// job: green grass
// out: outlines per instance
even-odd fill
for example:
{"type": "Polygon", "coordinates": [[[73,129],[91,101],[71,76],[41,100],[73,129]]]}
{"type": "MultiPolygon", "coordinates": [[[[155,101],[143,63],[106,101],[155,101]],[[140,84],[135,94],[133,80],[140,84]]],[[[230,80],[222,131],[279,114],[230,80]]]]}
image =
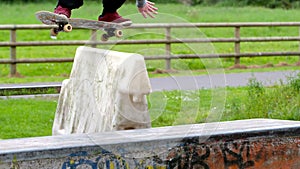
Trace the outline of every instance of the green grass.
{"type": "Polygon", "coordinates": [[[1,128],[0,133],[0,139],[17,138],[39,136],[44,136],[51,135],[52,126],[57,102],[56,100],[32,99],[10,99],[6,100],[0,100],[0,124],[1,128]]]}
{"type": "MultiPolygon", "coordinates": [[[[148,97],[149,111],[151,118],[153,127],[172,126],[176,125],[235,120],[258,118],[266,118],[292,120],[300,120],[300,73],[293,77],[289,77],[288,84],[280,84],[270,87],[265,87],[255,79],[251,79],[246,87],[231,88],[233,87],[210,89],[206,89],[191,91],[179,90],[173,91],[153,92],[148,97]]],[[[0,139],[51,135],[51,130],[57,103],[57,99],[47,99],[39,98],[37,99],[0,99],[0,124],[1,128],[0,135],[0,139]]]]}
{"type": "MultiPolygon", "coordinates": [[[[255,81],[251,81],[247,87],[192,91],[155,92],[148,96],[150,111],[153,127],[197,123],[215,121],[233,120],[259,117],[300,120],[299,103],[299,77],[295,77],[287,86],[281,85],[265,88],[255,81]]],[[[300,10],[269,9],[254,7],[235,8],[225,7],[216,7],[186,6],[178,4],[157,4],[160,13],[156,19],[144,19],[138,14],[134,4],[127,4],[119,10],[121,14],[132,19],[136,23],[162,23],[169,22],[173,23],[192,22],[281,22],[300,21],[300,10]]],[[[0,100],[0,139],[40,136],[51,135],[51,130],[57,103],[57,99],[12,99],[0,100]]],[[[18,71],[22,76],[12,78],[8,77],[10,67],[7,65],[0,65],[0,83],[58,82],[68,78],[72,67],[72,63],[49,63],[45,64],[18,64],[18,71]]],[[[234,70],[228,70],[234,63],[234,59],[218,59],[206,60],[195,59],[191,60],[180,60],[172,61],[172,67],[183,71],[171,75],[195,75],[211,73],[216,71],[208,69],[214,67],[223,68],[222,72],[226,73],[251,71],[300,70],[297,66],[234,70]]],[[[52,10],[56,2],[51,3],[35,4],[30,3],[15,5],[0,4],[0,8],[10,12],[9,18],[6,12],[0,13],[1,20],[0,24],[40,24],[35,18],[34,13],[39,10],[52,10]]],[[[17,47],[17,58],[51,58],[74,57],[77,46],[65,46],[63,47],[17,47]]],[[[172,52],[176,54],[203,53],[203,51],[214,53],[226,53],[235,51],[233,44],[195,44],[173,45],[172,52]]],[[[242,43],[241,52],[295,51],[299,51],[298,42],[280,42],[276,43],[242,43]]],[[[174,38],[188,38],[197,36],[204,37],[233,37],[233,29],[227,28],[200,28],[189,31],[177,29],[172,31],[174,38]]],[[[282,36],[298,36],[298,28],[288,27],[279,28],[271,27],[263,28],[242,28],[241,37],[282,36]]],[[[100,46],[98,47],[127,52],[135,52],[145,55],[163,54],[165,46],[149,44],[143,45],[100,46]]],[[[299,57],[282,57],[241,58],[241,64],[248,65],[263,65],[269,63],[276,65],[282,62],[293,64],[298,61],[299,57]]],[[[88,2],[82,8],[73,11],[73,17],[79,17],[91,19],[96,19],[101,10],[101,3],[88,2]]],[[[162,30],[157,29],[153,30],[126,30],[124,39],[145,39],[162,38],[162,30]]],[[[36,40],[49,41],[49,30],[18,31],[17,41],[29,41],[36,40]]],[[[89,30],[75,30],[71,33],[63,33],[59,35],[59,40],[89,40],[89,30]]],[[[146,61],[148,70],[164,69],[164,61],[146,61]]],[[[0,50],[0,59],[9,59],[9,48],[3,47],[0,50]]],[[[9,31],[0,31],[0,42],[9,41],[9,31]]],[[[150,72],[149,77],[155,77],[162,76],[150,72]]]]}
{"type": "Polygon", "coordinates": [[[287,85],[279,83],[280,84],[270,87],[265,87],[255,79],[250,79],[246,87],[233,88],[231,87],[215,89],[194,91],[176,91],[157,93],[152,94],[157,97],[155,99],[149,99],[150,106],[149,110],[153,121],[152,123],[154,127],[165,126],[169,126],[183,124],[188,124],[217,121],[224,121],[257,118],[268,118],[290,120],[300,120],[300,73],[296,76],[290,77],[287,85]],[[158,116],[158,110],[161,111],[158,116]]]}
{"type": "Polygon", "coordinates": [[[290,79],[287,85],[279,84],[272,87],[266,88],[260,83],[255,80],[257,79],[251,79],[248,85],[247,90],[236,97],[229,99],[226,106],[225,112],[223,116],[223,120],[251,119],[252,118],[268,118],[288,120],[300,120],[300,73],[295,77],[290,79]]]}
{"type": "MultiPolygon", "coordinates": [[[[178,23],[201,22],[278,22],[299,21],[300,11],[295,9],[291,10],[277,9],[271,9],[256,7],[239,7],[241,8],[221,7],[186,6],[179,4],[156,4],[159,8],[159,15],[154,19],[149,18],[145,19],[138,13],[135,5],[130,3],[125,5],[119,10],[120,14],[133,20],[134,23],[178,23]]],[[[7,65],[0,65],[0,83],[18,83],[41,82],[53,81],[60,82],[68,76],[71,70],[72,63],[46,63],[44,64],[18,64],[17,71],[22,75],[21,78],[8,78],[10,67],[7,65]]],[[[0,14],[1,20],[1,24],[41,24],[35,17],[34,12],[41,10],[47,10],[52,11],[56,2],[35,4],[30,3],[7,5],[9,4],[0,4],[1,8],[10,11],[10,15],[3,13],[0,14]],[[18,12],[22,9],[22,15],[18,12]]],[[[59,47],[17,47],[17,58],[55,58],[74,57],[77,46],[67,46],[59,47]]],[[[176,54],[205,53],[230,53],[234,52],[234,45],[230,43],[206,43],[202,44],[194,44],[172,45],[172,53],[176,54]]],[[[233,37],[234,33],[233,28],[193,28],[187,31],[184,29],[172,29],[172,38],[213,37],[233,37]]],[[[260,52],[283,51],[299,51],[299,42],[258,43],[241,43],[241,52],[260,52]]],[[[298,36],[298,28],[294,27],[266,27],[262,28],[241,28],[241,37],[284,36],[298,36]]],[[[156,55],[165,53],[165,45],[158,45],[148,44],[146,45],[116,45],[106,46],[100,45],[99,48],[111,49],[126,52],[135,52],[144,55],[156,55]]],[[[299,57],[291,57],[283,56],[279,57],[241,58],[241,64],[246,65],[261,65],[271,63],[275,65],[284,62],[289,64],[293,64],[299,61],[299,57]]],[[[125,35],[124,39],[148,39],[163,38],[164,29],[137,29],[135,30],[124,30],[125,35]]],[[[87,2],[84,6],[79,9],[73,10],[73,17],[96,19],[100,13],[102,7],[101,3],[91,2],[87,2]]],[[[35,40],[50,41],[49,36],[49,30],[18,30],[17,35],[17,41],[31,41],[35,40]]],[[[197,70],[195,71],[209,69],[200,59],[182,60],[172,61],[172,68],[179,70],[197,70]]],[[[71,33],[61,33],[58,40],[88,40],[91,32],[87,30],[75,30],[71,33]]],[[[166,68],[163,60],[159,61],[147,61],[146,63],[148,70],[162,69],[166,68]]],[[[234,64],[234,59],[220,59],[218,66],[226,70],[234,64]]],[[[8,59],[10,50],[6,47],[0,47],[0,59],[8,59]]],[[[0,41],[9,41],[9,31],[0,31],[0,41]]],[[[277,67],[268,69],[277,71],[277,67]]],[[[291,66],[284,69],[296,69],[291,66]]]]}
{"type": "Polygon", "coordinates": [[[38,95],[43,94],[41,95],[46,94],[57,94],[59,93],[59,89],[49,88],[42,88],[40,89],[22,89],[6,90],[0,90],[0,96],[7,96],[24,95],[38,95]]]}

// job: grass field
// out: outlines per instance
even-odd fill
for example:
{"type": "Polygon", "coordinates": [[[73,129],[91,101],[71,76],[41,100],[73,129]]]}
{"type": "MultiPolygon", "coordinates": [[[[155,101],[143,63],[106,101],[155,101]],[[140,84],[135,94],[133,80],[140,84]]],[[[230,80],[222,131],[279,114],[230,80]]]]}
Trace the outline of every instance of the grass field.
{"type": "MultiPolygon", "coordinates": [[[[276,22],[299,21],[300,14],[299,10],[270,9],[255,7],[234,8],[226,7],[214,7],[186,6],[179,4],[156,4],[159,8],[159,15],[154,19],[149,18],[145,19],[138,13],[134,4],[127,4],[121,8],[119,12],[126,17],[132,19],[134,23],[167,23],[212,22],[276,22]]],[[[0,83],[17,83],[40,82],[54,81],[59,82],[68,77],[73,63],[50,63],[48,64],[18,64],[18,71],[22,76],[22,78],[7,78],[9,71],[9,65],[0,65],[0,83]]],[[[1,9],[5,9],[11,11],[8,18],[5,12],[0,14],[1,19],[0,24],[40,24],[38,20],[35,18],[34,13],[39,10],[54,10],[55,2],[51,3],[35,4],[28,3],[11,5],[0,4],[1,9]],[[18,11],[22,10],[22,16],[18,11]]],[[[62,47],[17,47],[17,58],[48,58],[73,57],[75,53],[77,46],[66,46],[62,47]]],[[[211,53],[230,53],[234,52],[234,45],[231,43],[211,43],[202,45],[196,44],[172,45],[172,53],[177,54],[202,53],[205,51],[211,53]]],[[[299,51],[299,42],[258,43],[241,43],[241,52],[260,52],[283,51],[299,51]]],[[[298,36],[299,32],[298,28],[292,27],[266,27],[262,28],[245,28],[241,29],[241,37],[286,36],[298,36]]],[[[197,36],[206,37],[233,37],[234,33],[233,28],[206,28],[196,29],[190,31],[186,31],[182,29],[174,29],[171,34],[176,38],[188,38],[197,36]]],[[[136,52],[145,55],[165,54],[165,45],[124,45],[100,46],[100,48],[106,48],[126,52],[136,52]]],[[[274,65],[283,63],[293,64],[300,60],[298,57],[284,57],[241,58],[241,64],[246,65],[263,65],[269,63],[274,65]]],[[[73,11],[73,17],[93,19],[97,18],[101,10],[101,3],[92,2],[88,2],[81,8],[73,11]]],[[[161,29],[153,30],[125,30],[125,35],[124,39],[143,39],[164,38],[161,29]]],[[[49,30],[37,30],[33,31],[25,30],[17,32],[17,41],[27,41],[38,40],[49,41],[49,30]]],[[[195,60],[181,60],[172,62],[172,68],[177,69],[199,70],[207,68],[200,59],[195,60]]],[[[71,33],[61,33],[58,40],[88,40],[90,35],[89,30],[76,30],[71,33]]],[[[146,61],[148,70],[164,69],[164,61],[146,61]]],[[[234,59],[221,59],[218,66],[228,71],[227,68],[233,65],[234,59]]],[[[5,46],[0,49],[0,59],[8,59],[10,50],[5,46]]],[[[0,31],[0,41],[9,41],[9,31],[0,31]]],[[[298,69],[298,67],[285,67],[279,69],[298,69]]],[[[246,70],[249,71],[262,71],[260,70],[246,70]]],[[[268,70],[273,70],[278,68],[272,68],[268,70]]],[[[197,73],[202,71],[194,71],[197,73]]],[[[151,74],[149,76],[156,76],[151,74]]]]}
{"type": "Polygon", "coordinates": [[[56,109],[57,101],[53,100],[37,99],[19,99],[15,100],[0,100],[0,123],[1,129],[0,134],[2,139],[9,138],[20,138],[25,137],[40,136],[51,135],[52,126],[54,117],[55,109],[56,109]]]}
{"type": "MultiPolygon", "coordinates": [[[[156,92],[148,96],[150,113],[153,127],[195,123],[253,118],[257,117],[300,120],[300,96],[299,89],[300,83],[298,75],[288,86],[280,85],[267,88],[253,80],[247,87],[235,88],[224,88],[212,90],[186,91],[156,92]]],[[[300,20],[300,10],[269,9],[252,7],[237,8],[217,7],[186,6],[178,4],[157,4],[160,13],[156,19],[144,19],[138,14],[134,4],[127,4],[119,10],[122,15],[132,19],[135,23],[170,22],[247,22],[283,22],[300,20]]],[[[51,129],[58,99],[40,99],[15,99],[0,100],[0,139],[40,136],[51,135],[51,129]]],[[[9,65],[0,65],[0,83],[58,82],[68,78],[72,65],[71,63],[49,64],[18,64],[18,71],[23,77],[13,78],[8,78],[9,65]]],[[[0,13],[1,20],[0,24],[40,24],[35,18],[34,13],[39,10],[52,10],[56,2],[51,3],[8,5],[0,4],[0,8],[10,12],[9,18],[6,12],[0,13]]],[[[176,69],[193,70],[189,74],[201,74],[212,73],[202,63],[214,64],[223,68],[222,72],[264,71],[285,70],[299,70],[299,67],[292,66],[254,69],[248,70],[228,70],[233,63],[234,59],[222,59],[209,62],[205,60],[180,60],[171,62],[176,69]]],[[[58,48],[50,47],[17,47],[17,58],[56,57],[74,57],[76,46],[58,48]]],[[[258,36],[299,36],[298,28],[285,27],[281,28],[266,27],[264,28],[246,28],[241,30],[241,36],[247,37],[258,36]]],[[[279,43],[268,43],[242,44],[242,52],[267,51],[299,51],[298,42],[281,42],[279,43]]],[[[148,44],[139,46],[134,45],[102,47],[127,52],[137,52],[141,54],[154,54],[164,52],[164,46],[148,44]]],[[[246,58],[242,58],[241,63],[247,65],[262,65],[267,63],[278,64],[282,62],[293,64],[299,61],[298,57],[284,57],[246,58]]],[[[73,10],[73,17],[78,17],[94,19],[99,15],[101,8],[100,3],[87,3],[78,10],[73,10]]],[[[25,30],[19,31],[16,38],[20,41],[40,40],[44,41],[49,40],[49,30],[30,32],[25,30]]],[[[232,37],[234,33],[232,29],[225,28],[211,29],[196,29],[200,36],[215,37],[232,37]]],[[[162,38],[161,30],[154,30],[150,32],[146,30],[142,30],[143,35],[139,32],[128,30],[126,39],[162,38]]],[[[59,39],[68,40],[84,40],[89,39],[89,31],[83,30],[76,30],[71,33],[60,34],[59,39]]],[[[210,49],[217,53],[233,52],[234,48],[232,44],[209,44],[210,49]]],[[[148,69],[164,68],[164,61],[146,61],[148,69]]],[[[190,52],[186,46],[173,45],[174,53],[181,54],[190,52]]],[[[184,38],[195,35],[182,30],[175,30],[174,36],[184,38]]],[[[2,47],[0,51],[0,59],[8,59],[9,53],[9,48],[2,47]]],[[[0,31],[0,42],[9,41],[9,31],[0,31]]],[[[200,52],[205,47],[193,46],[196,50],[200,52]]],[[[149,73],[149,77],[160,76],[149,73]]],[[[174,75],[185,75],[181,72],[174,75]]]]}
{"type": "MultiPolygon", "coordinates": [[[[191,91],[168,91],[151,93],[148,97],[149,111],[151,118],[153,127],[170,126],[185,124],[191,124],[207,122],[213,122],[234,120],[256,118],[267,118],[291,120],[300,120],[300,74],[290,78],[289,82],[285,85],[280,84],[270,87],[265,87],[255,79],[251,79],[246,87],[232,88],[232,87],[212,89],[206,89],[191,91]]],[[[58,98],[38,98],[36,99],[16,99],[0,100],[0,139],[4,139],[24,137],[43,136],[51,135],[51,131],[58,98]]]]}

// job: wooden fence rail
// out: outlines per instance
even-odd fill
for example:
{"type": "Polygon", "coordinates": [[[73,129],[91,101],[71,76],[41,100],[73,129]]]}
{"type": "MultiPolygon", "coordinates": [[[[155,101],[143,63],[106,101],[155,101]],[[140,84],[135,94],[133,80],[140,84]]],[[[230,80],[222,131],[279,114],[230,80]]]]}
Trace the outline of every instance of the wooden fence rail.
{"type": "MultiPolygon", "coordinates": [[[[239,64],[241,57],[277,56],[300,56],[300,43],[298,52],[293,51],[281,52],[267,52],[245,53],[241,53],[240,44],[244,42],[267,42],[300,41],[300,36],[284,37],[240,37],[240,29],[244,27],[300,27],[300,22],[252,22],[248,23],[179,23],[167,24],[163,23],[157,24],[133,24],[129,29],[146,29],[161,28],[165,29],[165,39],[143,40],[127,40],[102,42],[92,38],[89,40],[81,40],[49,41],[17,41],[16,35],[18,30],[34,30],[49,29],[53,26],[41,25],[0,25],[0,30],[10,30],[10,41],[6,42],[0,42],[0,47],[10,47],[10,59],[0,59],[0,64],[10,64],[10,74],[13,75],[17,73],[17,64],[26,63],[39,63],[62,62],[72,62],[74,58],[49,58],[27,59],[17,59],[16,47],[37,46],[59,46],[63,45],[66,46],[89,45],[93,46],[102,45],[109,45],[116,44],[120,45],[141,44],[164,44],[166,50],[165,55],[155,56],[145,56],[145,60],[165,60],[166,64],[166,69],[171,69],[171,60],[176,59],[210,58],[235,58],[235,64],[239,64]],[[171,45],[181,43],[234,43],[234,53],[218,54],[180,54],[174,55],[171,51],[171,45]],[[203,38],[181,39],[172,39],[171,31],[174,28],[223,28],[225,27],[234,29],[234,37],[230,38],[203,38]]],[[[92,30],[92,34],[96,31],[92,30]]],[[[299,33],[300,35],[300,28],[299,33]]]]}

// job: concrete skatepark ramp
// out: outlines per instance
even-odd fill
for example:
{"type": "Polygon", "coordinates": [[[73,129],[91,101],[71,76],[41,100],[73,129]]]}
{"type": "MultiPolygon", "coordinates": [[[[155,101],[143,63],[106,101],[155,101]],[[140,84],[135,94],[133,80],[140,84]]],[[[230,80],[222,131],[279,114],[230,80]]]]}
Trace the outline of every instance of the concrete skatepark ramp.
{"type": "Polygon", "coordinates": [[[246,120],[177,126],[157,128],[119,131],[88,134],[79,134],[20,139],[6,140],[0,141],[0,168],[45,169],[53,168],[58,169],[80,169],[84,168],[95,169],[196,169],[296,169],[300,168],[300,122],[265,119],[246,120]]]}

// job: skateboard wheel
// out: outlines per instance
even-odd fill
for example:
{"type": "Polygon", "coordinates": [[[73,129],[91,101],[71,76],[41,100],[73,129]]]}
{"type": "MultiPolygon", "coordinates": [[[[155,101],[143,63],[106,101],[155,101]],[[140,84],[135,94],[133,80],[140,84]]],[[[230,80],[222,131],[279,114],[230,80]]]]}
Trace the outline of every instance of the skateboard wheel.
{"type": "Polygon", "coordinates": [[[103,41],[108,41],[109,37],[109,35],[107,34],[102,34],[101,39],[103,41]]]}
{"type": "Polygon", "coordinates": [[[123,35],[123,34],[122,30],[115,30],[115,32],[114,33],[117,38],[121,38],[123,35]]]}
{"type": "Polygon", "coordinates": [[[52,28],[50,31],[50,36],[53,36],[54,37],[58,35],[58,30],[56,28],[52,28]]]}
{"type": "Polygon", "coordinates": [[[65,32],[69,32],[72,31],[72,25],[71,24],[68,24],[64,25],[63,29],[65,32]]]}

